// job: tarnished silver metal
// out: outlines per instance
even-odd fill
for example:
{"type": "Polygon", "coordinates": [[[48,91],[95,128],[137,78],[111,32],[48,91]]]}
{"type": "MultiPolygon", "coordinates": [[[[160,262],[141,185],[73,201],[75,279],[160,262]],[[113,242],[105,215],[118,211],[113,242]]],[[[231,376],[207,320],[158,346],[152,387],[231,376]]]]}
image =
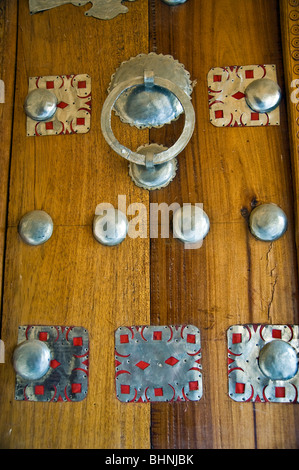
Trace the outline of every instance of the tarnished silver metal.
{"type": "Polygon", "coordinates": [[[40,245],[48,241],[52,235],[53,231],[53,221],[49,214],[44,211],[40,210],[36,210],[29,212],[22,217],[19,223],[18,230],[20,236],[24,242],[30,245],[40,245]]]}
{"type": "Polygon", "coordinates": [[[173,236],[181,241],[185,243],[197,243],[201,241],[206,237],[208,233],[210,228],[209,216],[205,213],[201,207],[187,204],[180,208],[176,210],[173,216],[173,236]]]}
{"type": "Polygon", "coordinates": [[[117,209],[113,208],[108,208],[105,214],[95,215],[93,223],[93,234],[95,239],[100,243],[107,246],[114,246],[119,244],[126,238],[128,230],[128,221],[124,213],[117,209]]]}
{"type": "MultiPolygon", "coordinates": [[[[173,158],[172,160],[158,165],[152,165],[148,162],[145,166],[130,162],[129,165],[129,173],[134,183],[138,186],[147,190],[156,190],[167,186],[172,181],[176,174],[177,168],[177,159],[173,158]]],[[[137,152],[147,156],[156,154],[165,150],[167,150],[167,148],[157,144],[148,144],[137,149],[137,152]]]]}
{"type": "Polygon", "coordinates": [[[280,238],[286,231],[288,226],[288,222],[287,217],[283,210],[275,204],[270,203],[268,204],[262,204],[253,209],[250,215],[249,220],[249,227],[251,232],[254,237],[262,241],[274,241],[280,238]]]}
{"type": "Polygon", "coordinates": [[[299,325],[273,325],[248,324],[244,325],[233,325],[227,330],[228,362],[228,373],[229,395],[233,400],[240,402],[267,402],[290,403],[299,403],[299,397],[298,393],[299,387],[298,359],[299,355],[299,325]]]}
{"type": "Polygon", "coordinates": [[[58,102],[56,95],[50,91],[46,89],[40,88],[41,89],[36,89],[28,93],[24,105],[25,114],[35,121],[45,121],[52,118],[55,114],[57,110],[57,106],[58,102]]]}
{"type": "MultiPolygon", "coordinates": [[[[39,12],[67,4],[71,4],[77,6],[83,6],[91,2],[93,6],[87,11],[85,13],[86,16],[91,16],[100,19],[104,20],[108,20],[112,19],[120,14],[127,13],[129,9],[121,3],[125,0],[29,0],[29,6],[30,14],[34,14],[39,12]]],[[[126,0],[132,2],[137,0],[126,0]]]]}
{"type": "Polygon", "coordinates": [[[173,6],[174,6],[185,3],[188,0],[161,0],[168,5],[173,6]]]}
{"type": "Polygon", "coordinates": [[[119,95],[113,106],[115,112],[123,122],[141,128],[161,127],[165,124],[177,119],[184,111],[182,104],[176,95],[176,90],[178,87],[185,92],[187,96],[191,96],[193,89],[190,79],[190,75],[180,63],[171,56],[152,53],[147,54],[141,54],[127,61],[123,62],[112,77],[108,90],[108,94],[121,84],[127,89],[119,95]],[[141,83],[128,87],[123,85],[129,80],[133,80],[137,77],[144,77],[146,71],[152,71],[153,75],[151,80],[145,80],[141,83]],[[155,76],[170,81],[176,86],[175,89],[170,89],[166,86],[160,85],[155,81],[155,76]]]}
{"type": "Polygon", "coordinates": [[[19,327],[18,336],[18,345],[15,351],[16,367],[15,399],[23,401],[54,402],[77,402],[85,399],[88,391],[89,347],[89,337],[88,332],[84,327],[70,326],[24,325],[19,327]],[[23,350],[26,350],[25,362],[23,350]],[[33,352],[32,344],[36,345],[33,352]],[[36,371],[42,371],[38,375],[36,371]]]}
{"type": "Polygon", "coordinates": [[[249,84],[245,90],[245,97],[247,105],[254,111],[261,113],[268,113],[277,108],[281,100],[282,95],[281,90],[277,82],[266,78],[261,78],[263,79],[254,80],[249,84]]]}
{"type": "Polygon", "coordinates": [[[51,353],[47,345],[43,341],[35,340],[25,341],[18,345],[15,350],[13,356],[13,365],[16,372],[19,375],[24,379],[34,381],[39,379],[45,375],[48,371],[50,367],[51,353]]]}
{"type": "Polygon", "coordinates": [[[261,349],[259,357],[259,367],[264,375],[272,380],[288,380],[294,377],[298,371],[298,358],[296,350],[287,342],[280,340],[273,340],[269,342],[261,349]]]}
{"type": "Polygon", "coordinates": [[[168,326],[133,326],[129,327],[123,326],[118,328],[115,333],[115,368],[116,396],[122,402],[158,402],[199,401],[202,396],[201,338],[199,329],[193,325],[170,325],[168,326]]]}

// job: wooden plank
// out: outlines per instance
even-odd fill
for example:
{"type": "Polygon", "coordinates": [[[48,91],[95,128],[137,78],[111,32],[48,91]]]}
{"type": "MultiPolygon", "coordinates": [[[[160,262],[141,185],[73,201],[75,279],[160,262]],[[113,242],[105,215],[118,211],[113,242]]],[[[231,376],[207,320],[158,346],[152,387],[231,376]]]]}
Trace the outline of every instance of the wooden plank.
{"type": "Polygon", "coordinates": [[[8,2],[1,0],[0,5],[0,49],[1,53],[0,68],[0,78],[4,86],[4,95],[1,99],[0,106],[0,117],[2,125],[0,135],[1,156],[0,157],[1,170],[0,175],[0,276],[0,298],[2,298],[2,284],[5,242],[5,237],[7,218],[7,209],[11,145],[12,133],[14,93],[17,35],[17,1],[8,2]],[[4,102],[1,101],[4,97],[4,102]]]}
{"type": "MultiPolygon", "coordinates": [[[[131,5],[129,13],[106,22],[84,16],[85,9],[68,5],[32,16],[28,15],[28,0],[21,0],[19,6],[17,78],[10,187],[10,196],[5,273],[2,337],[5,342],[7,357],[5,368],[1,368],[0,391],[1,408],[0,447],[8,448],[150,448],[150,408],[138,405],[132,407],[120,403],[116,398],[114,387],[114,330],[120,326],[149,322],[149,239],[127,239],[120,245],[111,249],[98,244],[92,236],[92,221],[96,206],[102,202],[109,202],[117,207],[118,195],[125,195],[128,203],[139,201],[148,206],[148,194],[135,186],[128,176],[127,162],[114,154],[103,138],[100,127],[100,115],[111,76],[122,61],[147,50],[148,39],[147,2],[142,0],[131,5]],[[18,325],[27,324],[82,325],[88,329],[90,337],[90,368],[88,397],[83,401],[78,403],[48,403],[19,402],[14,400],[14,374],[10,360],[16,345],[18,325]],[[30,76],[88,72],[92,78],[92,128],[88,134],[51,137],[27,138],[25,130],[25,116],[22,109],[30,76]],[[16,228],[22,214],[34,209],[43,209],[52,216],[54,223],[54,234],[46,244],[38,247],[30,247],[21,242],[16,228]]],[[[115,133],[124,139],[124,143],[136,149],[143,135],[115,120],[115,133]]]]}
{"type": "MultiPolygon", "coordinates": [[[[211,229],[201,248],[197,250],[186,250],[177,240],[151,239],[151,324],[196,324],[202,331],[203,398],[197,403],[152,404],[152,448],[222,448],[298,448],[298,408],[294,406],[264,403],[236,403],[228,397],[226,329],[233,324],[256,323],[298,323],[298,288],[293,209],[292,183],[289,150],[286,104],[284,99],[281,106],[281,125],[277,127],[259,128],[215,128],[209,122],[209,115],[206,76],[211,67],[220,66],[260,64],[277,64],[279,84],[284,87],[278,1],[248,0],[245,8],[236,0],[189,1],[172,9],[158,0],[151,0],[151,49],[158,53],[171,54],[183,64],[197,82],[192,99],[196,114],[196,129],[189,145],[179,157],[179,174],[167,188],[151,194],[151,202],[203,203],[204,209],[210,217],[211,229]],[[290,223],[288,233],[275,243],[258,242],[249,233],[246,218],[252,207],[261,202],[274,202],[286,211],[290,223]]],[[[151,141],[170,145],[179,136],[180,122],[151,133],[151,141]]]]}

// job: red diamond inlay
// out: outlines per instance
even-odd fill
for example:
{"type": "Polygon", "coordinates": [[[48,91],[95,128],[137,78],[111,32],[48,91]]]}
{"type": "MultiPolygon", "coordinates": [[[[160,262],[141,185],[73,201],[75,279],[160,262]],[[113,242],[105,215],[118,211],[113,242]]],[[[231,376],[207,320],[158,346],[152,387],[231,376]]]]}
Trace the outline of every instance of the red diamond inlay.
{"type": "Polygon", "coordinates": [[[233,95],[231,96],[234,98],[238,100],[239,100],[245,97],[245,94],[239,91],[233,95]]]}
{"type": "Polygon", "coordinates": [[[145,370],[148,366],[149,368],[150,364],[146,362],[142,361],[141,361],[137,363],[136,366],[137,367],[138,367],[143,370],[145,370]]]}
{"type": "Polygon", "coordinates": [[[163,396],[163,388],[154,388],[154,392],[155,396],[163,396]]]}
{"type": "Polygon", "coordinates": [[[57,106],[58,107],[62,109],[66,108],[68,105],[68,104],[62,101],[58,103],[57,106]]]}
{"type": "Polygon", "coordinates": [[[179,360],[178,360],[174,357],[169,357],[166,361],[165,359],[165,363],[171,366],[173,366],[179,362],[179,360]]]}
{"type": "Polygon", "coordinates": [[[59,362],[55,359],[51,361],[50,364],[51,368],[55,369],[62,364],[59,363],[61,362],[59,362]]]}

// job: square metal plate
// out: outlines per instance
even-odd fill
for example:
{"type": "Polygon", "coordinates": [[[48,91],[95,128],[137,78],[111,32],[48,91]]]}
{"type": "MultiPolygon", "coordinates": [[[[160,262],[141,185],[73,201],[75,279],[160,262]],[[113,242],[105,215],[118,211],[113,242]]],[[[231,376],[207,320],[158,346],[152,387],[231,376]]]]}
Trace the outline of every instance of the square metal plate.
{"type": "Polygon", "coordinates": [[[28,325],[19,327],[18,338],[18,344],[28,340],[36,339],[41,341],[45,341],[51,352],[51,359],[50,368],[44,377],[36,381],[29,381],[24,379],[16,374],[15,397],[16,400],[47,402],[55,402],[60,401],[76,402],[81,401],[87,396],[88,386],[89,342],[89,336],[87,330],[81,327],[28,325]]]}
{"type": "Polygon", "coordinates": [[[298,370],[296,375],[290,379],[286,380],[273,380],[264,375],[259,365],[259,359],[260,353],[263,347],[270,342],[276,340],[281,340],[292,346],[297,353],[297,358],[299,354],[299,329],[298,325],[272,325],[248,324],[246,325],[235,325],[230,327],[227,331],[228,353],[228,377],[229,395],[234,401],[243,402],[267,402],[290,403],[298,403],[299,375],[298,370]]]}
{"type": "Polygon", "coordinates": [[[43,136],[67,134],[81,134],[89,132],[91,124],[91,79],[89,75],[84,74],[78,75],[49,76],[33,77],[29,77],[28,93],[34,89],[43,88],[47,89],[55,94],[58,100],[57,110],[54,116],[50,120],[37,122],[27,116],[27,136],[43,136]]]}
{"type": "Polygon", "coordinates": [[[117,398],[122,402],[163,402],[186,401],[199,401],[202,396],[202,387],[201,344],[200,332],[198,328],[192,325],[185,325],[171,326],[145,326],[119,327],[115,333],[115,378],[117,398]]]}
{"type": "Polygon", "coordinates": [[[247,104],[245,98],[245,90],[252,81],[266,77],[277,82],[276,66],[271,64],[269,65],[257,65],[237,66],[217,67],[213,68],[209,71],[207,79],[208,83],[208,94],[210,118],[210,122],[217,127],[242,127],[259,126],[280,125],[280,113],[279,106],[274,110],[268,113],[259,113],[252,111],[247,104]]]}

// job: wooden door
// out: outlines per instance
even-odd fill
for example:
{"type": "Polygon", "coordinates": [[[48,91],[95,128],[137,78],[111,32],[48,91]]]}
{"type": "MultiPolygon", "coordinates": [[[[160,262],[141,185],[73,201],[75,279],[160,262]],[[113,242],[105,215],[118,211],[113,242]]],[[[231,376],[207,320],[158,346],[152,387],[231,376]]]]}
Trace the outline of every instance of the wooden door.
{"type": "MultiPolygon", "coordinates": [[[[83,13],[90,7],[67,5],[30,16],[27,0],[1,0],[2,78],[5,84],[5,103],[0,105],[2,119],[1,250],[3,260],[1,338],[5,345],[5,364],[0,364],[0,447],[5,448],[27,448],[170,449],[299,448],[298,408],[295,404],[235,403],[228,395],[226,330],[232,325],[249,323],[298,324],[297,217],[297,107],[290,101],[291,83],[299,74],[296,55],[299,8],[297,0],[237,0],[189,0],[183,5],[171,7],[159,0],[128,2],[129,12],[108,21],[85,17],[83,13]],[[112,151],[101,134],[100,117],[111,76],[122,62],[138,54],[152,52],[171,55],[184,65],[196,83],[192,96],[196,117],[196,127],[191,141],[179,158],[179,173],[168,187],[150,193],[137,187],[128,176],[127,162],[112,151]],[[120,403],[114,394],[114,332],[119,326],[184,324],[195,324],[201,330],[202,350],[203,395],[199,402],[162,403],[120,403]],[[87,398],[79,403],[38,403],[14,400],[15,375],[11,361],[17,342],[18,326],[31,324],[85,326],[90,336],[89,386],[87,398]],[[141,201],[149,211],[150,203],[201,202],[210,219],[211,229],[201,249],[188,251],[174,238],[128,238],[117,247],[107,248],[97,243],[92,234],[92,222],[96,206],[104,201],[117,206],[118,195],[126,195],[127,205],[141,201]],[[211,67],[249,64],[276,64],[280,86],[284,90],[279,127],[215,128],[209,121],[207,74],[211,67]],[[29,76],[87,73],[92,77],[92,127],[86,135],[26,137],[23,105],[28,89],[29,76]],[[274,201],[286,212],[289,222],[288,232],[275,243],[258,242],[249,234],[247,216],[255,204],[274,201]],[[54,233],[46,244],[36,247],[25,245],[18,236],[18,223],[23,214],[34,209],[44,209],[54,220],[54,233]]],[[[179,135],[181,121],[157,130],[140,131],[115,119],[115,132],[132,149],[149,142],[171,145],[179,135]]]]}

